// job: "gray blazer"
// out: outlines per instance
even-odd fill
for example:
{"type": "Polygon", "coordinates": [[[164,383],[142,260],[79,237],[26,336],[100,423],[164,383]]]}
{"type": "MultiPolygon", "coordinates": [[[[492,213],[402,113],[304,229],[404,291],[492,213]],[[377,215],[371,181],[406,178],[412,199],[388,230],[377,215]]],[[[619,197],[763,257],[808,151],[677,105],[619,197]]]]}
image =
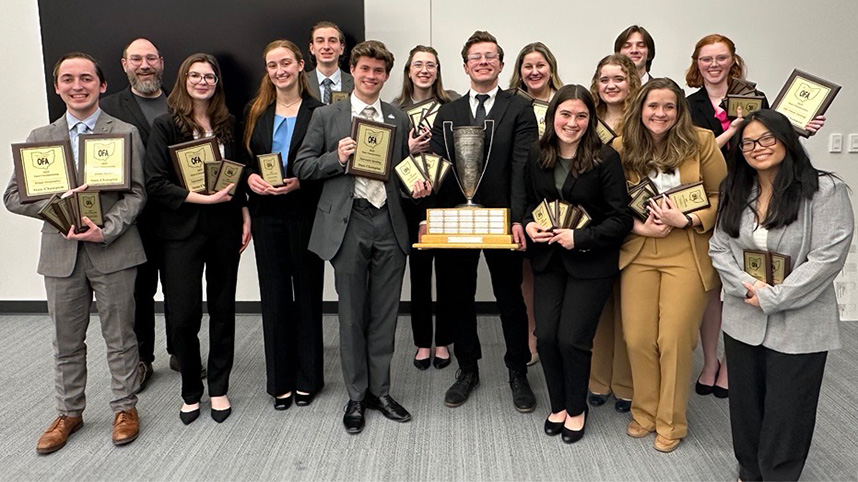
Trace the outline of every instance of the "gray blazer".
{"type": "MultiPolygon", "coordinates": [[[[100,195],[105,218],[103,232],[106,241],[102,244],[67,240],[49,223],[45,222],[42,228],[40,256],[37,272],[43,276],[68,277],[74,271],[79,246],[84,246],[95,268],[101,273],[108,274],[144,263],[146,258],[135,222],[147,199],[143,179],[141,152],[143,148],[138,131],[135,127],[110,116],[103,111],[97,119],[94,133],[132,133],[132,167],[130,192],[105,191],[100,195]]],[[[39,219],[38,212],[47,202],[46,200],[25,204],[20,202],[17,182],[14,173],[4,194],[4,203],[9,211],[39,219]]],[[[52,124],[32,130],[26,142],[60,141],[69,139],[66,116],[64,115],[52,124]]],[[[77,173],[78,183],[82,183],[82,175],[77,173]]]]}
{"type": "Polygon", "coordinates": [[[791,255],[792,271],[781,285],[757,289],[760,308],[744,303],[746,290],[742,282],[753,284],[756,279],[744,272],[743,249],[757,249],[752,239],[754,217],[749,208],[744,213],[738,238],[733,238],[716,226],[709,249],[713,265],[719,273],[723,284],[724,296],[722,330],[733,338],[750,345],[761,345],[781,353],[794,354],[820,352],[840,348],[839,313],[833,280],[844,266],[853,235],[853,213],[847,186],[841,181],[828,176],[820,176],[819,189],[811,200],[804,200],[800,207],[797,220],[785,227],[768,231],[767,251],[791,255]]]}
{"type": "MultiPolygon", "coordinates": [[[[315,96],[315,98],[321,101],[322,99],[319,82],[319,79],[316,68],[308,72],[308,81],[311,93],[315,96]]],[[[354,83],[353,76],[341,69],[341,77],[342,91],[351,93],[354,88],[354,83]]]]}
{"type": "MultiPolygon", "coordinates": [[[[339,102],[332,105],[317,108],[313,113],[308,129],[293,166],[293,171],[300,180],[324,180],[308,248],[325,260],[331,260],[337,253],[342,243],[351,214],[354,194],[354,177],[345,173],[345,169],[339,162],[336,151],[339,141],[351,135],[351,102],[339,102]]],[[[403,195],[396,175],[391,173],[386,185],[388,211],[398,244],[404,253],[409,253],[409,240],[406,221],[401,203],[403,195]]],[[[404,112],[382,101],[383,122],[397,126],[393,149],[393,165],[409,155],[407,140],[410,125],[404,112]]]]}

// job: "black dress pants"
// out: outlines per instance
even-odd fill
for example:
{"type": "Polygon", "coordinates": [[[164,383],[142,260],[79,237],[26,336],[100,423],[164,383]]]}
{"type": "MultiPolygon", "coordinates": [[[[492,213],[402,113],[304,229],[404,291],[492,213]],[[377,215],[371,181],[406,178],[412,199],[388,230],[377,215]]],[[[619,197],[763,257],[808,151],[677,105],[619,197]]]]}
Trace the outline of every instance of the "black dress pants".
{"type": "Polygon", "coordinates": [[[324,265],[322,260],[315,254],[307,250],[313,220],[294,217],[265,214],[253,217],[252,228],[260,290],[267,380],[267,393],[276,396],[295,390],[307,393],[317,393],[324,385],[323,364],[322,309],[324,265]]]}
{"type": "MultiPolygon", "coordinates": [[[[478,371],[478,362],[482,355],[477,329],[475,299],[480,250],[440,250],[436,255],[436,274],[438,281],[438,319],[446,318],[441,322],[455,326],[454,353],[461,369],[467,371],[478,371]]],[[[523,253],[504,250],[483,250],[491,276],[492,287],[499,311],[506,348],[504,359],[506,366],[511,370],[525,374],[531,355],[528,345],[528,319],[521,289],[523,253]]]]}
{"type": "MultiPolygon", "coordinates": [[[[158,272],[163,268],[163,258],[161,241],[155,234],[155,226],[151,220],[145,219],[138,218],[138,229],[147,259],[145,263],[137,266],[137,275],[134,289],[135,309],[134,330],[138,343],[138,348],[140,361],[151,363],[154,361],[155,333],[155,306],[154,297],[157,292],[158,284],[158,272]]],[[[166,329],[165,334],[167,353],[172,354],[173,352],[170,336],[171,326],[167,306],[165,301],[164,309],[166,329]]]]}
{"type": "Polygon", "coordinates": [[[591,363],[593,340],[603,307],[612,290],[615,277],[588,279],[577,278],[567,273],[562,262],[558,260],[545,271],[534,273],[534,311],[536,326],[537,349],[546,379],[552,414],[565,410],[571,416],[579,415],[585,411],[591,363]]]}
{"type": "Polygon", "coordinates": [[[815,423],[818,400],[827,356],[827,352],[800,354],[788,354],[777,352],[763,346],[753,346],[734,339],[725,333],[725,349],[729,367],[730,415],[734,452],[739,464],[739,477],[744,481],[774,480],[783,481],[796,481],[803,469],[811,444],[815,423]]]}

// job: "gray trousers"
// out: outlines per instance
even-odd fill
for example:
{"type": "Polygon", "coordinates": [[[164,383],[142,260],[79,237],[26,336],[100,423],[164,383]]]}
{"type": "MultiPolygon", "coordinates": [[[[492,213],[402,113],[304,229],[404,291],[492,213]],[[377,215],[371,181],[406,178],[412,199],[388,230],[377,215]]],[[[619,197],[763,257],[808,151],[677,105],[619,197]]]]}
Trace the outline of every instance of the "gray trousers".
{"type": "Polygon", "coordinates": [[[134,288],[136,277],[136,267],[107,274],[99,272],[93,265],[85,249],[80,246],[74,270],[68,278],[45,277],[49,313],[55,327],[53,343],[55,360],[55,378],[57,410],[60,415],[81,416],[86,404],[85,391],[87,374],[85,338],[90,318],[90,309],[94,293],[101,323],[102,333],[106,345],[107,359],[112,378],[111,385],[113,400],[109,403],[114,412],[128,410],[136,406],[139,383],[137,376],[138,355],[137,342],[134,332],[134,288]]]}
{"type": "Polygon", "coordinates": [[[340,328],[340,352],[345,384],[351,400],[363,400],[368,391],[376,396],[388,395],[390,386],[390,363],[393,352],[398,309],[406,256],[397,242],[386,205],[379,209],[372,207],[364,200],[356,200],[341,247],[331,262],[335,271],[335,283],[338,296],[338,308],[340,328]]]}

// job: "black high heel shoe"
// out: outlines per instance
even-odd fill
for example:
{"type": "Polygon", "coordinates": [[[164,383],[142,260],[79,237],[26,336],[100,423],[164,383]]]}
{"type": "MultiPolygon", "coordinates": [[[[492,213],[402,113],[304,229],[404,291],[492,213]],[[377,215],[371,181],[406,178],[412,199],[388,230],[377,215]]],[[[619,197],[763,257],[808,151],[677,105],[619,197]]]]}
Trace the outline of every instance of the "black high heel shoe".
{"type": "Polygon", "coordinates": [[[579,441],[583,438],[585,431],[589,408],[586,404],[585,406],[584,415],[584,423],[580,430],[575,430],[567,429],[564,424],[562,431],[562,441],[567,444],[571,444],[579,441]]]}
{"type": "Polygon", "coordinates": [[[199,417],[200,413],[200,407],[192,411],[188,412],[182,411],[180,409],[180,419],[184,425],[188,425],[193,422],[199,417]]]}
{"type": "Polygon", "coordinates": [[[231,406],[223,410],[219,410],[211,409],[211,417],[215,422],[220,423],[224,422],[231,414],[231,406]]]}
{"type": "Polygon", "coordinates": [[[564,421],[558,422],[553,422],[546,418],[544,425],[544,431],[547,435],[551,436],[555,436],[561,433],[563,427],[564,421]]]}
{"type": "Polygon", "coordinates": [[[295,395],[295,404],[298,406],[306,406],[310,405],[313,400],[315,396],[315,393],[304,394],[296,392],[295,395]]]}
{"type": "Polygon", "coordinates": [[[285,410],[291,407],[293,400],[293,394],[283,398],[279,398],[275,397],[273,405],[274,405],[274,409],[280,411],[285,410]]]}

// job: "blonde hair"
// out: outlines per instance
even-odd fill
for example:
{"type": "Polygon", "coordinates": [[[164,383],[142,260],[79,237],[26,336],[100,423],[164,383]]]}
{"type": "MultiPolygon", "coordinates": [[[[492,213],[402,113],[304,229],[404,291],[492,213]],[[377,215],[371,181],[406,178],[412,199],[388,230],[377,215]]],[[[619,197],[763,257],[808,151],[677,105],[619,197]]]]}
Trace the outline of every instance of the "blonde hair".
{"type": "MultiPolygon", "coordinates": [[[[641,86],[641,81],[634,64],[629,57],[622,54],[612,54],[605,57],[598,63],[591,82],[590,91],[595,104],[595,112],[598,117],[603,119],[607,111],[607,104],[599,97],[599,80],[601,76],[601,69],[607,65],[615,65],[619,66],[625,75],[628,86],[628,94],[623,103],[623,112],[627,111],[634,100],[641,86]]],[[[623,120],[621,119],[620,124],[613,129],[617,134],[621,134],[622,130],[623,120]]]]}
{"type": "Polygon", "coordinates": [[[557,72],[557,62],[555,57],[545,44],[541,42],[533,42],[522,48],[518,55],[509,85],[510,88],[520,88],[527,91],[527,87],[524,83],[520,72],[525,56],[533,52],[540,53],[548,63],[550,72],[549,85],[550,90],[558,91],[563,85],[557,72]]]}

